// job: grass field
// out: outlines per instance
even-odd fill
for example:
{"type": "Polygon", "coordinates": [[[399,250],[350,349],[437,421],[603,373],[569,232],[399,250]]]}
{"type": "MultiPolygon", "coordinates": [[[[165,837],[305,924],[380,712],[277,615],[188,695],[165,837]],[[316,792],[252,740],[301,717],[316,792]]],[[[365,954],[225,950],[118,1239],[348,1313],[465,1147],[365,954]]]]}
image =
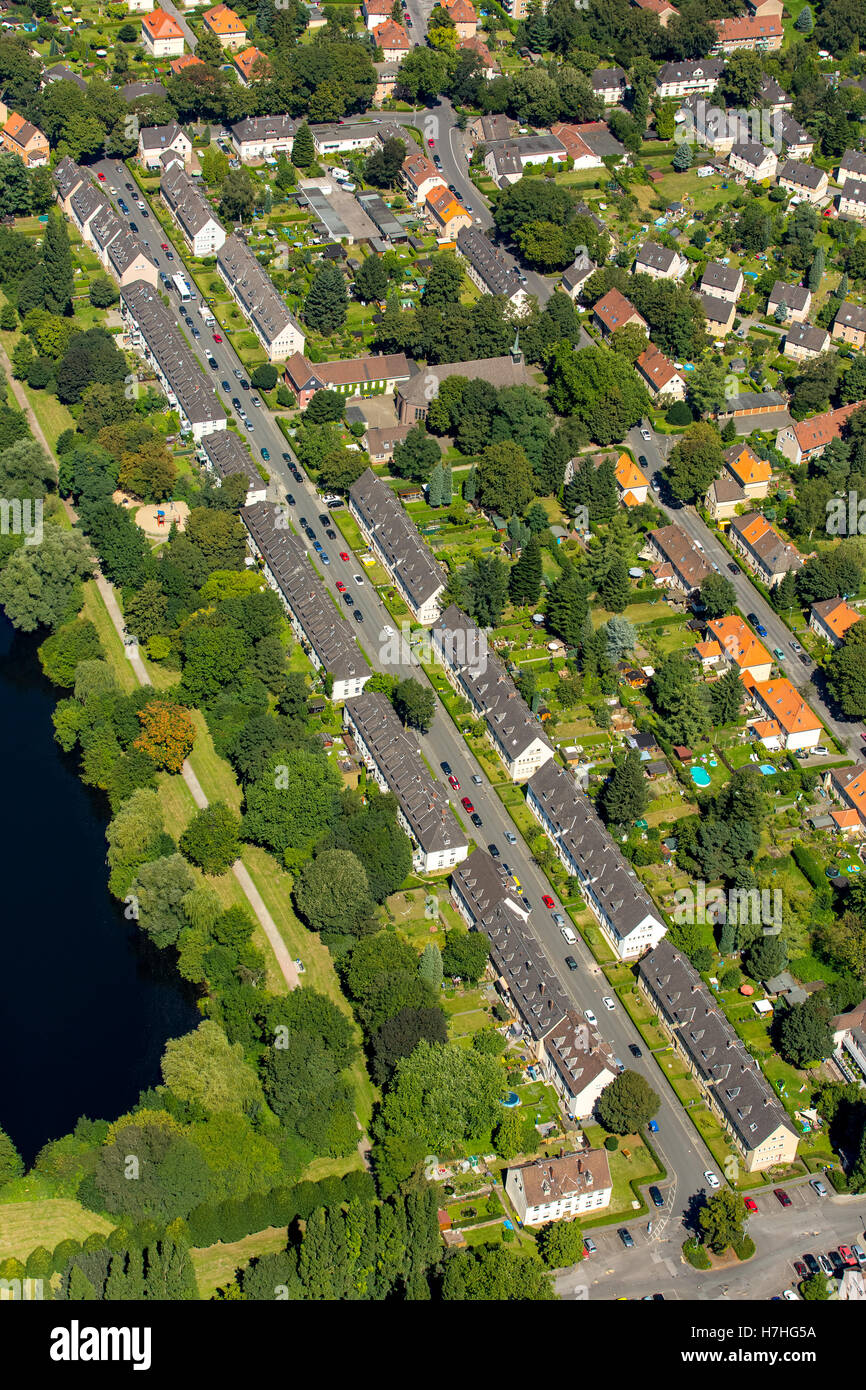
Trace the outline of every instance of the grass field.
{"type": "Polygon", "coordinates": [[[0,1259],[12,1256],[24,1260],[38,1245],[53,1250],[63,1239],[76,1239],[82,1241],[94,1231],[104,1235],[114,1227],[112,1222],[82,1207],[77,1201],[61,1198],[46,1198],[31,1202],[19,1202],[0,1205],[0,1259]]]}
{"type": "Polygon", "coordinates": [[[220,1243],[204,1248],[193,1248],[190,1252],[201,1299],[208,1300],[217,1288],[231,1282],[236,1270],[244,1266],[254,1257],[286,1249],[287,1234],[285,1227],[272,1227],[262,1231],[251,1234],[239,1241],[224,1244],[220,1243]]]}

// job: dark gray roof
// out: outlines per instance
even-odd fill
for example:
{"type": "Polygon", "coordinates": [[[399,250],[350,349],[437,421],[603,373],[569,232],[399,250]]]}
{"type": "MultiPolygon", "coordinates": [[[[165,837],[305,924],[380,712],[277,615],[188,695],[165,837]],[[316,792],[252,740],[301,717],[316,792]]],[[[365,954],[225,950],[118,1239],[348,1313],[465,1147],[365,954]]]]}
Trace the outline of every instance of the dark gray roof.
{"type": "Polygon", "coordinates": [[[369,674],[369,667],[351,633],[309,560],[304,545],[286,526],[284,510],[275,504],[259,502],[241,509],[240,515],[284,599],[326,672],[336,680],[360,679],[369,674]]]}
{"type": "Polygon", "coordinates": [[[571,266],[562,273],[562,283],[568,290],[574,290],[586,280],[597,268],[594,262],[586,255],[580,255],[571,266]]]}
{"type": "Polygon", "coordinates": [[[59,63],[45,70],[42,77],[47,81],[67,81],[71,82],[82,90],[87,91],[87,83],[84,78],[77,74],[64,64],[59,63]]]}
{"type": "Polygon", "coordinates": [[[287,114],[246,117],[230,127],[233,140],[237,143],[253,140],[262,141],[288,140],[293,137],[299,123],[296,119],[287,114]]]}
{"type": "Polygon", "coordinates": [[[288,326],[293,325],[303,338],[303,333],[266,271],[246,245],[235,235],[230,235],[217,254],[217,264],[253,324],[266,342],[273,342],[288,326]]]}
{"type": "Polygon", "coordinates": [[[822,352],[827,345],[828,335],[826,330],[812,325],[807,322],[792,323],[786,330],[786,342],[815,352],[822,352]]]}
{"type": "Polygon", "coordinates": [[[866,307],[852,303],[845,300],[840,306],[833,322],[861,332],[866,331],[866,307]]]}
{"type": "Polygon", "coordinates": [[[760,167],[769,153],[773,153],[767,147],[756,141],[747,140],[733,145],[730,153],[755,168],[760,167]]]}
{"type": "Polygon", "coordinates": [[[502,662],[487,649],[486,639],[473,621],[455,605],[451,603],[433,626],[433,638],[473,706],[481,712],[495,741],[501,745],[509,759],[516,760],[537,740],[552,750],[541,723],[531,712],[502,662]]]}
{"type": "Polygon", "coordinates": [[[657,79],[659,84],[692,81],[698,81],[704,78],[715,81],[720,77],[725,65],[723,59],[713,58],[707,58],[700,60],[665,63],[660,70],[657,79]]]}
{"type": "Polygon", "coordinates": [[[218,476],[223,479],[231,475],[239,473],[246,477],[249,482],[263,489],[265,485],[250,455],[237,435],[229,429],[213,432],[203,438],[201,445],[218,476]]]}
{"type": "Polygon", "coordinates": [[[723,324],[727,323],[732,311],[736,311],[733,303],[720,297],[700,290],[698,295],[706,317],[709,321],[723,324]]]}
{"type": "Polygon", "coordinates": [[[457,248],[473,268],[490,294],[503,296],[510,299],[521,291],[521,283],[517,272],[512,265],[508,264],[503,255],[480,230],[474,227],[463,227],[458,231],[457,248]]]}
{"type": "Polygon", "coordinates": [[[690,963],[665,939],[638,964],[640,976],[663,1017],[704,1082],[711,1090],[724,1115],[746,1150],[755,1150],[781,1125],[794,1132],[790,1119],[755,1062],[690,963]]]}
{"type": "Polygon", "coordinates": [[[426,405],[437,396],[440,382],[458,374],[470,380],[485,380],[497,388],[514,385],[537,386],[532,376],[522,362],[515,362],[511,355],[494,358],[480,359],[425,367],[408,382],[398,385],[398,396],[408,404],[419,406],[426,405]]]}
{"type": "Polygon", "coordinates": [[[786,111],[775,112],[772,118],[773,133],[776,138],[781,138],[785,145],[789,147],[796,147],[814,143],[814,138],[786,111]]]}
{"type": "Polygon", "coordinates": [[[53,174],[54,182],[61,200],[65,200],[74,189],[88,177],[83,169],[68,156],[64,156],[55,167],[53,174]]]}
{"type": "Polygon", "coordinates": [[[529,781],[528,790],[552,825],[558,841],[567,855],[578,868],[583,888],[593,896],[621,939],[625,939],[650,919],[663,926],[663,919],[638,877],[599,818],[592,803],[579,789],[572,776],[551,759],[529,781]]]}
{"type": "Polygon", "coordinates": [[[866,153],[851,150],[847,150],[840,161],[839,168],[849,170],[860,179],[866,179],[866,153]]]}
{"type": "Polygon", "coordinates": [[[862,203],[866,202],[866,180],[847,179],[840,190],[837,196],[857,203],[862,203]]]}
{"type": "Polygon", "coordinates": [[[423,541],[415,525],[390,487],[368,467],[350,489],[351,504],[360,513],[368,530],[373,534],[390,570],[395,573],[399,572],[400,583],[412,599],[417,609],[430,600],[444,587],[446,576],[423,541]]]}
{"type": "Polygon", "coordinates": [[[213,207],[180,166],[175,164],[162,173],[160,181],[160,192],[184,232],[191,240],[211,222],[219,224],[213,207]]]}
{"type": "Polygon", "coordinates": [[[167,96],[166,88],[159,82],[134,81],[125,85],[122,90],[122,94],[127,104],[149,97],[163,98],[167,96]]]}
{"type": "Polygon", "coordinates": [[[784,302],[788,309],[798,311],[805,309],[810,297],[810,292],[807,287],[789,284],[780,281],[776,281],[769,296],[768,305],[784,302]]]}
{"type": "Polygon", "coordinates": [[[143,281],[138,280],[121,289],[121,301],[136,324],[151,355],[168,382],[190,424],[204,425],[217,421],[225,421],[226,413],[194,355],[180,334],[172,315],[163,303],[157,291],[143,281]]]}
{"type": "Polygon", "coordinates": [[[407,234],[405,227],[398,219],[379,195],[372,192],[356,194],[356,200],[362,209],[380,231],[382,236],[390,240],[404,240],[407,234]]]}
{"type": "Polygon", "coordinates": [[[826,177],[825,172],[821,169],[798,160],[787,159],[777,170],[777,177],[780,182],[785,179],[789,180],[799,186],[814,190],[818,188],[822,179],[826,177]]]}
{"type": "Polygon", "coordinates": [[[111,207],[107,207],[93,219],[90,225],[90,230],[97,248],[106,252],[112,241],[125,232],[125,227],[111,207]]]}
{"type": "Polygon", "coordinates": [[[710,291],[718,289],[733,293],[737,288],[742,278],[742,273],[738,267],[727,265],[719,261],[710,261],[706,266],[701,281],[701,285],[710,291]]]}
{"type": "Polygon", "coordinates": [[[108,199],[90,183],[82,183],[71,196],[71,206],[76,216],[82,225],[102,210],[109,208],[108,199]]]}
{"type": "Polygon", "coordinates": [[[622,68],[617,67],[611,68],[599,68],[593,71],[590,78],[593,88],[596,93],[617,88],[622,91],[627,84],[627,77],[622,68]]]}
{"type": "Polygon", "coordinates": [[[404,730],[387,696],[378,692],[369,692],[346,700],[345,710],[372,756],[390,791],[395,795],[415,840],[426,854],[466,847],[467,841],[450,807],[447,796],[428,770],[419,752],[416,739],[404,730]]]}
{"type": "Polygon", "coordinates": [[[678,257],[678,252],[649,240],[641,246],[636,259],[635,273],[639,272],[643,265],[661,271],[667,271],[671,269],[678,257]]]}
{"type": "Polygon", "coordinates": [[[143,149],[149,151],[168,149],[182,132],[178,122],[171,122],[165,125],[143,128],[140,132],[140,139],[143,149]]]}

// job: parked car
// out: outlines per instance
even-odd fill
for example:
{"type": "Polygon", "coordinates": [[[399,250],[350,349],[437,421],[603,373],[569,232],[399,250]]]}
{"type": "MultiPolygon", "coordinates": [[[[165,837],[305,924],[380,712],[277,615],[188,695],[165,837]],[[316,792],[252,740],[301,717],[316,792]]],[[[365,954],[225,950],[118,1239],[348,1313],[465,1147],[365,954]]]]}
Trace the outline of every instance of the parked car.
{"type": "Polygon", "coordinates": [[[802,649],[800,644],[796,640],[792,639],[789,644],[792,650],[796,653],[800,653],[802,649]]]}
{"type": "MultiPolygon", "coordinates": [[[[826,1275],[831,1278],[834,1272],[832,1263],[827,1256],[821,1254],[817,1257],[821,1270],[826,1275]]],[[[839,1258],[837,1254],[837,1259],[839,1258]]]]}
{"type": "Polygon", "coordinates": [[[794,1267],[798,1280],[803,1280],[808,1277],[808,1271],[805,1265],[802,1261],[794,1261],[794,1267]]]}
{"type": "Polygon", "coordinates": [[[780,1188],[774,1189],[774,1194],[783,1208],[791,1207],[791,1200],[786,1191],[780,1188]]]}
{"type": "Polygon", "coordinates": [[[810,1180],[810,1185],[815,1191],[818,1196],[822,1198],[827,1195],[827,1189],[821,1181],[817,1179],[810,1180]]]}
{"type": "Polygon", "coordinates": [[[746,1197],[744,1200],[744,1205],[747,1211],[754,1214],[758,1212],[758,1206],[752,1197],[746,1197]]]}
{"type": "Polygon", "coordinates": [[[846,1266],[856,1268],[859,1263],[853,1252],[852,1248],[843,1244],[838,1247],[839,1253],[843,1261],[846,1266]]]}
{"type": "Polygon", "coordinates": [[[833,1273],[838,1276],[843,1272],[846,1266],[844,1261],[838,1250],[832,1248],[828,1253],[828,1258],[832,1266],[833,1273]]]}
{"type": "Polygon", "coordinates": [[[554,909],[555,905],[554,899],[548,894],[542,894],[542,900],[543,904],[550,909],[554,909]]]}
{"type": "Polygon", "coordinates": [[[474,811],[474,807],[468,795],[461,798],[461,803],[465,810],[470,814],[474,811]]]}
{"type": "Polygon", "coordinates": [[[481,828],[483,823],[481,817],[477,812],[473,812],[470,816],[470,820],[476,828],[481,828]]]}
{"type": "Polygon", "coordinates": [[[221,389],[227,392],[230,391],[230,383],[226,380],[221,380],[221,389]]]}
{"type": "Polygon", "coordinates": [[[450,777],[453,771],[451,765],[446,761],[442,761],[440,765],[442,770],[446,775],[450,777]]]}
{"type": "Polygon", "coordinates": [[[286,499],[289,506],[293,506],[296,504],[294,496],[289,492],[286,499]]]}
{"type": "Polygon", "coordinates": [[[507,841],[512,844],[516,844],[516,837],[513,833],[509,831],[505,831],[504,833],[507,841]]]}
{"type": "Polygon", "coordinates": [[[589,1009],[583,1010],[585,1019],[593,1026],[597,1026],[597,1018],[593,1011],[589,1009]]]}
{"type": "Polygon", "coordinates": [[[336,585],[337,591],[343,593],[346,589],[346,584],[342,581],[337,581],[336,585]]]}
{"type": "Polygon", "coordinates": [[[354,599],[352,593],[345,592],[343,595],[343,600],[345,604],[349,607],[354,607],[354,599]]]}
{"type": "Polygon", "coordinates": [[[809,1274],[814,1276],[820,1272],[820,1266],[815,1256],[810,1253],[803,1254],[803,1263],[805,1264],[809,1274]]]}
{"type": "Polygon", "coordinates": [[[552,915],[555,925],[561,929],[565,924],[565,918],[560,912],[554,912],[552,915]]]}
{"type": "Polygon", "coordinates": [[[270,456],[269,451],[266,447],[261,447],[261,455],[262,459],[266,462],[270,460],[270,456]]]}
{"type": "Polygon", "coordinates": [[[605,996],[602,1000],[603,1004],[608,1011],[615,1011],[615,1002],[610,996],[605,996]]]}
{"type": "Polygon", "coordinates": [[[634,1241],[629,1231],[625,1228],[620,1228],[618,1234],[625,1248],[630,1249],[634,1248],[634,1241]]]}
{"type": "Polygon", "coordinates": [[[651,431],[646,426],[642,425],[640,428],[640,434],[642,439],[646,442],[651,442],[652,438],[651,431]]]}
{"type": "Polygon", "coordinates": [[[709,1187],[714,1190],[719,1188],[720,1182],[716,1174],[711,1170],[705,1170],[704,1176],[709,1187]]]}
{"type": "Polygon", "coordinates": [[[858,1244],[856,1243],[852,1245],[852,1251],[861,1268],[866,1267],[866,1251],[858,1244]]]}
{"type": "Polygon", "coordinates": [[[802,653],[799,657],[799,662],[805,666],[809,666],[811,664],[811,660],[807,653],[802,653]]]}
{"type": "Polygon", "coordinates": [[[353,612],[353,616],[357,622],[363,622],[363,614],[360,609],[354,607],[353,612]]]}
{"type": "Polygon", "coordinates": [[[597,1252],[597,1246],[591,1237],[584,1237],[584,1253],[587,1257],[597,1252]]]}
{"type": "Polygon", "coordinates": [[[727,567],[730,573],[737,575],[739,572],[739,566],[734,562],[732,561],[728,563],[727,567]]]}
{"type": "Polygon", "coordinates": [[[648,1191],[649,1195],[655,1207],[660,1208],[665,1205],[665,1200],[658,1187],[656,1186],[649,1186],[648,1191]]]}
{"type": "Polygon", "coordinates": [[[500,858],[500,852],[497,845],[492,843],[488,845],[488,851],[493,858],[500,858]]]}
{"type": "Polygon", "coordinates": [[[785,653],[779,648],[777,647],[773,649],[773,654],[778,662],[784,662],[786,659],[785,653]]]}
{"type": "Polygon", "coordinates": [[[782,1292],[782,1298],[786,1301],[799,1301],[799,1297],[793,1289],[787,1288],[782,1292]]]}

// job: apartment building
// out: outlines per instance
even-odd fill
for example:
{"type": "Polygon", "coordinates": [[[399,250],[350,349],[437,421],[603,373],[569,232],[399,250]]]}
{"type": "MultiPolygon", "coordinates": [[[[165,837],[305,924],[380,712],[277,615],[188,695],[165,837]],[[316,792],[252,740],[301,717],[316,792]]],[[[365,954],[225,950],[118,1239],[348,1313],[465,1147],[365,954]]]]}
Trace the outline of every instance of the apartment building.
{"type": "Polygon", "coordinates": [[[762,17],[752,16],[741,16],[710,21],[712,26],[716,31],[717,38],[711,53],[730,53],[743,50],[764,51],[770,52],[778,50],[781,46],[783,37],[783,28],[781,18],[775,14],[762,17]]]}
{"type": "Polygon", "coordinates": [[[772,467],[768,461],[759,457],[747,443],[739,443],[731,446],[724,453],[725,466],[728,472],[742,488],[747,498],[762,498],[767,496],[772,478],[772,467]]]}
{"type": "Polygon", "coordinates": [[[234,233],[224,243],[217,253],[217,269],[236,301],[244,312],[271,361],[281,360],[295,353],[302,353],[305,345],[305,334],[290,312],[266,271],[246,245],[234,233]]]}
{"type": "Polygon", "coordinates": [[[790,542],[786,542],[770,523],[759,513],[754,512],[733,519],[728,533],[733,545],[768,588],[772,588],[782,580],[787,573],[798,571],[803,565],[803,560],[796,548],[790,542]]]}
{"type": "Polygon", "coordinates": [[[3,122],[0,132],[0,148],[4,151],[18,156],[26,167],[35,168],[47,165],[50,155],[50,146],[47,138],[40,129],[16,112],[8,110],[4,104],[0,102],[0,118],[3,122]]]}
{"type": "Polygon", "coordinates": [[[851,628],[861,619],[861,613],[840,597],[811,603],[809,626],[817,635],[837,649],[843,642],[851,628]]]}
{"type": "Polygon", "coordinates": [[[371,32],[390,18],[393,7],[393,0],[389,4],[389,0],[363,0],[361,11],[367,30],[371,32]]]}
{"type": "Polygon", "coordinates": [[[446,575],[422,539],[415,525],[390,487],[375,475],[371,469],[367,469],[349,490],[349,509],[371,550],[384,567],[418,623],[428,626],[436,621],[440,612],[440,599],[445,587],[446,575]]]}
{"type": "Polygon", "coordinates": [[[834,340],[840,341],[862,350],[866,344],[866,307],[845,301],[840,307],[833,322],[832,329],[832,336],[834,340]]]}
{"type": "Polygon", "coordinates": [[[367,397],[380,394],[393,394],[399,384],[408,381],[412,375],[412,367],[404,354],[374,354],[355,359],[312,364],[302,353],[294,353],[285,363],[285,381],[294,394],[300,409],[305,410],[316,391],[326,389],[353,397],[367,397]]]}
{"type": "Polygon", "coordinates": [[[791,682],[784,678],[746,684],[748,691],[760,715],[759,719],[751,721],[755,734],[766,748],[793,751],[810,748],[820,743],[824,731],[820,721],[791,682]]]}
{"type": "Polygon", "coordinates": [[[737,506],[747,501],[744,489],[732,476],[723,475],[711,484],[706,495],[706,505],[714,521],[724,524],[736,515],[737,506]]]}
{"type": "Polygon", "coordinates": [[[480,229],[470,226],[461,228],[457,237],[457,252],[464,262],[469,279],[485,294],[504,296],[520,312],[528,306],[528,296],[520,280],[517,270],[493,244],[480,229]]]}
{"type": "Polygon", "coordinates": [[[709,261],[706,266],[700,282],[701,292],[733,304],[737,303],[744,286],[744,277],[739,267],[728,265],[720,261],[709,261]]]}
{"type": "Polygon", "coordinates": [[[198,456],[201,463],[220,483],[228,477],[239,474],[247,480],[247,490],[245,506],[250,507],[267,500],[267,484],[260,475],[254,462],[241,440],[233,431],[228,429],[204,436],[198,447],[198,456]]]}
{"type": "Polygon", "coordinates": [[[697,297],[700,301],[706,321],[707,330],[712,337],[719,339],[725,337],[732,331],[734,320],[736,316],[736,303],[716,295],[698,291],[697,297]]]}
{"type": "Polygon", "coordinates": [[[616,329],[635,323],[644,329],[649,337],[649,329],[647,323],[634,307],[618,289],[612,288],[595,305],[593,311],[593,321],[607,339],[616,329]]]}
{"type": "Polygon", "coordinates": [[[53,178],[58,201],[65,215],[71,218],[71,197],[83,183],[90,184],[90,176],[73,160],[68,156],[64,156],[55,166],[53,173],[53,178]]]}
{"type": "Polygon", "coordinates": [[[120,234],[113,238],[108,245],[104,265],[122,287],[137,281],[142,281],[156,288],[158,279],[157,267],[150,257],[137,237],[123,229],[120,234]]]}
{"type": "Polygon", "coordinates": [[[591,1115],[602,1089],[614,1079],[619,1069],[608,1044],[569,1000],[531,926],[531,915],[500,862],[483,849],[476,849],[451,874],[451,903],[470,929],[485,933],[490,944],[491,964],[499,994],[504,994],[519,1019],[524,1039],[560,1098],[563,1108],[572,1119],[586,1119],[591,1115]]]}
{"type": "Polygon", "coordinates": [[[634,274],[644,274],[653,279],[680,280],[688,267],[688,260],[674,249],[649,241],[644,243],[638,252],[634,267],[634,274]]]}
{"type": "Polygon", "coordinates": [[[776,447],[795,464],[819,457],[832,438],[841,438],[844,427],[851,414],[864,405],[866,401],[859,401],[821,414],[779,430],[776,439],[776,447]]]}
{"type": "Polygon", "coordinates": [[[179,165],[174,164],[162,174],[160,182],[160,194],[187,242],[194,256],[199,257],[210,256],[219,251],[226,241],[226,232],[216,217],[213,207],[208,200],[179,165]]]}
{"type": "Polygon", "coordinates": [[[326,123],[310,126],[317,155],[341,154],[370,149],[380,143],[379,134],[382,127],[372,123],[345,122],[341,123],[326,123]]]}
{"type": "Polygon", "coordinates": [[[140,281],[121,287],[120,298],[122,319],[129,344],[153,369],[168,399],[169,407],[178,411],[182,430],[191,434],[197,442],[211,432],[226,429],[226,413],[209,380],[203,374],[197,359],[180,334],[173,317],[154,287],[140,281]]]}
{"type": "Polygon", "coordinates": [[[545,762],[553,757],[553,749],[543,730],[541,722],[532,714],[502,662],[489,650],[485,634],[455,605],[451,603],[437,619],[431,633],[432,649],[450,682],[458,693],[468,700],[477,718],[484,718],[488,738],[505,766],[512,781],[522,781],[532,776],[545,762]]]}
{"type": "Polygon", "coordinates": [[[444,790],[428,770],[417,746],[417,736],[404,729],[387,695],[377,692],[367,692],[347,700],[344,706],[343,720],[368,770],[383,791],[395,795],[398,821],[412,842],[413,867],[416,872],[433,873],[452,868],[466,858],[469,851],[466,835],[455,818],[444,790]]]}
{"type": "Polygon", "coordinates": [[[788,158],[779,167],[777,173],[778,184],[787,191],[810,203],[818,203],[826,196],[829,185],[827,173],[823,170],[795,159],[788,158]]]}
{"type": "Polygon", "coordinates": [[[542,1225],[555,1220],[568,1219],[597,1212],[608,1206],[612,1196],[612,1182],[607,1154],[601,1149],[567,1154],[557,1157],[547,1155],[526,1164],[508,1168],[505,1181],[505,1190],[522,1225],[530,1227],[542,1225]]]}
{"type": "Polygon", "coordinates": [[[638,965],[638,983],[671,1040],[674,1050],[685,1060],[711,1110],[718,1116],[735,1148],[741,1153],[746,1170],[750,1172],[793,1162],[799,1140],[784,1109],[760,1069],[689,961],[664,939],[638,965]]]}
{"type": "Polygon", "coordinates": [[[849,181],[857,183],[866,181],[866,153],[847,149],[839,165],[836,177],[836,182],[843,187],[849,181]]]}
{"type": "Polygon", "coordinates": [[[237,157],[243,164],[276,157],[280,154],[291,155],[294,138],[299,122],[287,114],[249,117],[235,123],[231,128],[232,144],[237,157]]]}
{"type": "Polygon", "coordinates": [[[422,205],[429,194],[436,188],[447,189],[447,182],[430,159],[420,149],[407,155],[401,168],[401,181],[409,199],[416,206],[422,205]]]}
{"type": "Polygon", "coordinates": [[[708,621],[707,630],[719,645],[729,664],[736,669],[741,678],[748,676],[753,682],[769,681],[772,669],[772,657],[745,622],[736,614],[708,621]]]}
{"type": "Polygon", "coordinates": [[[686,384],[684,374],[651,342],[647,348],[636,360],[635,367],[639,375],[650,391],[653,397],[657,399],[664,395],[677,400],[684,400],[686,392],[686,384]]]}
{"type": "Polygon", "coordinates": [[[830,346],[830,335],[825,329],[814,326],[806,322],[792,324],[787,330],[783,344],[783,355],[795,361],[811,360],[827,351],[830,346]]]}
{"type": "Polygon", "coordinates": [[[759,181],[776,176],[778,164],[777,157],[773,150],[755,141],[747,141],[733,144],[728,159],[730,168],[750,181],[759,181]]]}
{"type": "Polygon", "coordinates": [[[656,80],[657,95],[663,100],[681,98],[695,94],[713,92],[724,69],[723,59],[710,58],[702,60],[665,63],[659,71],[656,80]]]}
{"type": "Polygon", "coordinates": [[[260,501],[241,509],[240,516],[248,532],[250,549],[259,560],[268,585],[280,596],[294,633],[315,666],[330,681],[330,698],[336,703],[361,694],[371,671],[348,626],[313,567],[303,544],[289,529],[285,510],[279,506],[260,501]]]}
{"type": "Polygon", "coordinates": [[[811,306],[811,292],[807,287],[776,281],[768,299],[767,316],[777,317],[777,311],[784,306],[784,322],[803,322],[807,319],[811,306]]]}
{"type": "Polygon", "coordinates": [[[683,530],[678,526],[671,524],[648,533],[642,553],[654,560],[653,573],[657,585],[678,589],[686,596],[691,595],[711,572],[702,552],[697,549],[683,530]]]}
{"type": "Polygon", "coordinates": [[[837,208],[840,216],[860,220],[866,219],[866,180],[848,180],[837,197],[837,208]]]}
{"type": "Polygon", "coordinates": [[[159,7],[144,15],[141,24],[142,41],[147,52],[154,59],[177,57],[184,52],[184,35],[177,21],[170,15],[159,7]]]}
{"type": "Polygon", "coordinates": [[[202,19],[206,29],[217,38],[222,47],[231,51],[246,47],[247,37],[246,27],[235,11],[225,4],[221,3],[204,12],[202,19]]]}
{"type": "Polygon", "coordinates": [[[527,786],[527,806],[539,822],[567,872],[577,879],[582,895],[619,959],[626,960],[638,959],[645,951],[656,946],[667,930],[661,915],[631,866],[598,816],[592,803],[579,789],[572,775],[552,760],[545,763],[532,777],[527,786]]]}
{"type": "Polygon", "coordinates": [[[834,1049],[834,1058],[846,1079],[861,1086],[866,1079],[866,1000],[844,1014],[834,1016],[830,1021],[830,1026],[833,1031],[834,1049]]]}
{"type": "Polygon", "coordinates": [[[384,61],[390,63],[400,63],[412,47],[406,28],[389,18],[383,23],[377,26],[372,32],[374,43],[382,50],[384,61]]]}

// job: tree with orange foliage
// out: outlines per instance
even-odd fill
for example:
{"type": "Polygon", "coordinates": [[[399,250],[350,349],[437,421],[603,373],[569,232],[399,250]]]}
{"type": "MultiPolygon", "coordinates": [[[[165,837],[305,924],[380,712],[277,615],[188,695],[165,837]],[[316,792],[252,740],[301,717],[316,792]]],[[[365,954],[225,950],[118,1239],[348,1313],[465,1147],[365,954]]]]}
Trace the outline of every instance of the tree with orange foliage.
{"type": "Polygon", "coordinates": [[[160,769],[175,773],[180,771],[184,761],[194,746],[196,730],[188,709],[164,700],[152,700],[139,712],[139,718],[144,728],[132,746],[147,753],[160,769]]]}

